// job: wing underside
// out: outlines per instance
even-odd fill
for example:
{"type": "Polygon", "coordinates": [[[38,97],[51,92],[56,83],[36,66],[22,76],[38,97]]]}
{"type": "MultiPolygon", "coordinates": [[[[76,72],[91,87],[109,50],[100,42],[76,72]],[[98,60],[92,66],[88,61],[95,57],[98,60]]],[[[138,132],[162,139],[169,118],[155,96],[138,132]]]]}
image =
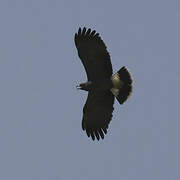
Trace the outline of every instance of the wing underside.
{"type": "MultiPolygon", "coordinates": [[[[112,75],[112,67],[110,57],[105,44],[99,35],[96,31],[90,29],[82,28],[84,29],[79,28],[78,33],[76,33],[74,38],[76,47],[78,52],[78,54],[85,69],[87,76],[88,81],[96,81],[106,79],[110,79],[112,75]]],[[[104,91],[96,92],[92,92],[92,91],[88,93],[88,97],[84,106],[83,111],[82,128],[86,131],[87,135],[93,139],[93,140],[102,138],[102,140],[107,132],[108,126],[111,120],[112,116],[114,99],[114,95],[108,90],[104,91]]]]}
{"type": "Polygon", "coordinates": [[[88,80],[94,80],[103,78],[107,78],[111,77],[112,73],[112,67],[109,54],[108,52],[105,44],[99,35],[96,31],[91,31],[91,29],[86,30],[84,27],[82,31],[81,28],[79,28],[78,33],[75,34],[75,39],[74,37],[76,47],[78,51],[78,54],[83,64],[86,71],[88,80]]]}
{"type": "Polygon", "coordinates": [[[108,126],[112,118],[113,106],[114,101],[114,97],[110,91],[106,91],[108,92],[99,93],[95,93],[89,92],[87,100],[85,105],[83,109],[83,115],[82,126],[83,130],[85,130],[89,138],[91,135],[91,137],[94,141],[96,137],[99,140],[101,138],[103,139],[105,134],[107,133],[108,126]]]}

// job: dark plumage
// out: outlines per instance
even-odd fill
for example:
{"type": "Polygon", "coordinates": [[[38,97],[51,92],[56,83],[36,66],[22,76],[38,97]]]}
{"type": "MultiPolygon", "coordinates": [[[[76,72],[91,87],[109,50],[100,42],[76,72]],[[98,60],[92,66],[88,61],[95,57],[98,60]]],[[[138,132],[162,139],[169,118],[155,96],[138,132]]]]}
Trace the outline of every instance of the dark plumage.
{"type": "Polygon", "coordinates": [[[86,71],[88,81],[77,86],[77,88],[88,91],[88,96],[85,104],[83,110],[82,129],[86,131],[87,135],[93,139],[93,140],[102,138],[102,140],[107,132],[108,126],[112,118],[113,107],[114,101],[114,95],[121,105],[127,98],[130,94],[132,90],[132,79],[130,74],[125,67],[121,68],[117,73],[112,76],[112,67],[109,54],[107,50],[106,46],[96,31],[91,31],[91,29],[86,30],[86,28],[79,28],[78,33],[75,34],[75,44],[77,48],[79,56],[83,64],[86,71]]]}

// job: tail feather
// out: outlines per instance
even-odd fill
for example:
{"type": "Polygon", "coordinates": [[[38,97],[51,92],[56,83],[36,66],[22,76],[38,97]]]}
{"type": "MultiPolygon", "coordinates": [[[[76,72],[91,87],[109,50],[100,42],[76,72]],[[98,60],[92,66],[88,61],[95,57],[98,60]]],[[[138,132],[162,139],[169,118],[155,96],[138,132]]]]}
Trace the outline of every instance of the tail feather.
{"type": "Polygon", "coordinates": [[[114,87],[111,89],[112,93],[113,93],[120,104],[122,104],[128,99],[131,94],[132,90],[132,81],[133,83],[132,77],[130,73],[127,69],[126,67],[122,67],[119,71],[112,76],[112,80],[113,84],[114,87]]]}
{"type": "Polygon", "coordinates": [[[133,80],[132,81],[132,77],[130,73],[125,66],[121,68],[117,73],[118,73],[120,78],[123,82],[128,84],[132,84],[133,80]]]}

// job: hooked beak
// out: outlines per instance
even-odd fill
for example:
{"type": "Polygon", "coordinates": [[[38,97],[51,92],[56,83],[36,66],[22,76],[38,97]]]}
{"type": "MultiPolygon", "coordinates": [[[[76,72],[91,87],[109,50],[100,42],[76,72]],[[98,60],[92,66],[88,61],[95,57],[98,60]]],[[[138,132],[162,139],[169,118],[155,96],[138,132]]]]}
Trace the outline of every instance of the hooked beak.
{"type": "Polygon", "coordinates": [[[80,87],[82,86],[78,85],[76,87],[78,90],[82,88],[80,87]]]}

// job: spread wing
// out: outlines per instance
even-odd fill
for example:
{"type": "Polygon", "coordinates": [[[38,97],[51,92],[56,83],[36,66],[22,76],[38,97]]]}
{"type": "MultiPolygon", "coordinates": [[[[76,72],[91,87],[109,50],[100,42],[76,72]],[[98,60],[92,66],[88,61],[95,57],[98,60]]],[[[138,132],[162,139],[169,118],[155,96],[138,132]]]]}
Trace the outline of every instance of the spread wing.
{"type": "Polygon", "coordinates": [[[83,130],[86,130],[87,135],[93,139],[94,141],[96,137],[99,140],[101,138],[103,139],[105,134],[107,133],[108,126],[111,120],[112,116],[114,100],[114,98],[113,94],[109,91],[105,91],[103,92],[99,92],[93,93],[95,92],[90,92],[88,93],[88,97],[86,101],[85,105],[83,109],[83,113],[82,126],[83,130]]]}
{"type": "Polygon", "coordinates": [[[82,31],[81,28],[79,28],[78,33],[75,34],[75,39],[74,37],[76,48],[77,46],[78,54],[83,64],[86,71],[87,76],[88,80],[92,80],[91,81],[104,78],[108,78],[111,77],[112,73],[112,67],[109,54],[106,48],[106,46],[100,37],[98,33],[95,32],[97,31],[91,31],[91,29],[86,30],[84,27],[82,31]]]}

